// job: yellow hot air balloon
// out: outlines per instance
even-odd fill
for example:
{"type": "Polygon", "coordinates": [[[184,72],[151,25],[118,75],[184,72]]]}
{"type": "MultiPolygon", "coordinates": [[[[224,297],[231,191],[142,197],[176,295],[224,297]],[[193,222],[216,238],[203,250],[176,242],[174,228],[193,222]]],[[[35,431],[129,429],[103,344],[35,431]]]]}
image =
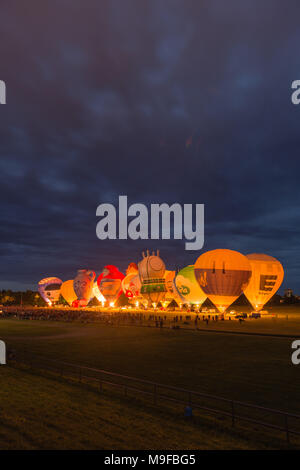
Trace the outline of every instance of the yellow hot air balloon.
{"type": "Polygon", "coordinates": [[[224,313],[227,308],[239,297],[248,284],[251,276],[251,268],[249,260],[243,255],[236,251],[225,249],[216,249],[202,254],[197,260],[194,266],[195,274],[197,280],[201,288],[208,297],[215,305],[220,312],[224,313]]]}
{"type": "Polygon", "coordinates": [[[73,280],[67,280],[69,281],[65,281],[61,286],[61,294],[70,306],[77,298],[77,296],[74,290],[73,285],[73,280]]]}
{"type": "Polygon", "coordinates": [[[250,263],[252,270],[252,276],[248,285],[244,290],[245,295],[256,311],[260,311],[263,307],[277,291],[282,283],[284,275],[284,270],[280,262],[275,258],[265,254],[248,254],[246,256],[250,263]]]}

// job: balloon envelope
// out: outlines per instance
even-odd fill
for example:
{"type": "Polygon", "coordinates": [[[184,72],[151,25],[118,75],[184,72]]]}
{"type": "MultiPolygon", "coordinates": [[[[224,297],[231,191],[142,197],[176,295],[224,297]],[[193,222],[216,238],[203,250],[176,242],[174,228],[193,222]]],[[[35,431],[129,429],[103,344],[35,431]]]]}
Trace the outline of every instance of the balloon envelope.
{"type": "Polygon", "coordinates": [[[123,273],[120,272],[116,266],[112,265],[108,265],[104,267],[103,272],[99,276],[97,280],[98,287],[101,294],[105,297],[106,301],[110,303],[114,303],[121,294],[122,292],[122,281],[125,277],[123,273]]]}
{"type": "Polygon", "coordinates": [[[78,299],[81,300],[86,301],[86,305],[92,297],[93,286],[95,277],[95,273],[91,270],[83,269],[81,269],[77,271],[77,276],[75,277],[73,287],[78,299]]]}
{"type": "Polygon", "coordinates": [[[130,273],[126,275],[124,279],[122,281],[122,289],[127,298],[131,299],[134,297],[134,293],[132,288],[131,287],[132,280],[137,276],[137,272],[130,272],[130,273]]]}
{"type": "Polygon", "coordinates": [[[73,284],[73,280],[67,280],[69,281],[65,281],[61,286],[61,294],[68,304],[71,305],[76,299],[77,301],[77,296],[74,290],[73,284]]]}
{"type": "Polygon", "coordinates": [[[204,292],[199,285],[195,276],[194,265],[190,265],[180,270],[175,278],[175,282],[176,288],[180,296],[182,301],[185,303],[202,305],[202,303],[206,300],[207,296],[204,292]]]}
{"type": "Polygon", "coordinates": [[[176,273],[175,271],[166,270],[164,275],[165,281],[166,292],[164,302],[163,300],[163,305],[164,307],[168,306],[174,299],[179,305],[182,301],[182,300],[178,292],[174,283],[175,279],[176,273]]]}
{"type": "Polygon", "coordinates": [[[222,313],[239,297],[248,284],[251,276],[251,268],[249,260],[243,255],[236,251],[225,249],[216,249],[202,254],[197,260],[194,266],[195,274],[197,280],[201,288],[218,309],[222,313]]]}
{"type": "Polygon", "coordinates": [[[102,294],[99,290],[99,288],[97,282],[94,282],[93,287],[92,295],[94,298],[95,296],[97,300],[102,303],[103,302],[107,301],[106,300],[102,294]]]}
{"type": "Polygon", "coordinates": [[[136,264],[136,263],[131,262],[133,263],[130,263],[126,271],[126,275],[122,281],[122,289],[127,298],[132,299],[136,295],[131,287],[131,283],[134,278],[138,275],[138,268],[136,264]]]}
{"type": "Polygon", "coordinates": [[[282,265],[277,259],[265,254],[248,254],[246,256],[250,263],[252,270],[252,275],[249,284],[244,290],[245,295],[256,311],[261,310],[263,307],[277,291],[282,283],[284,275],[284,271],[282,265]]]}
{"type": "Polygon", "coordinates": [[[153,253],[151,256],[147,251],[147,256],[143,256],[143,258],[138,264],[139,275],[141,282],[141,286],[140,293],[143,298],[142,302],[145,305],[151,304],[155,307],[158,303],[164,300],[166,291],[164,275],[165,275],[165,264],[161,258],[153,253]]]}
{"type": "Polygon", "coordinates": [[[48,277],[50,278],[45,278],[38,282],[38,291],[42,298],[50,305],[54,303],[59,301],[60,293],[62,282],[62,280],[56,277],[48,277]]]}

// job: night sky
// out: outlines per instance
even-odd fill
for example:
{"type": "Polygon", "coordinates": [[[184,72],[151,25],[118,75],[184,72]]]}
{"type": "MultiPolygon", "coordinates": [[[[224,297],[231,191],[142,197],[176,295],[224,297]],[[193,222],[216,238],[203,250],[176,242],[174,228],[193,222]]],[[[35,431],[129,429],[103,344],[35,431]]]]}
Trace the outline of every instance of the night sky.
{"type": "Polygon", "coordinates": [[[282,262],[286,275],[283,287],[291,287],[300,295],[300,227],[299,223],[300,183],[300,107],[291,103],[291,82],[300,78],[300,54],[299,1],[253,0],[185,1],[169,0],[80,0],[2,0],[0,8],[0,77],[7,85],[7,105],[0,105],[0,197],[1,213],[0,242],[0,288],[24,289],[33,287],[43,276],[54,275],[66,280],[74,277],[78,268],[92,268],[99,273],[105,264],[115,264],[123,271],[131,261],[139,261],[143,249],[159,249],[169,269],[193,263],[201,252],[185,251],[184,242],[162,240],[154,241],[101,241],[96,238],[96,207],[103,202],[117,203],[118,195],[128,195],[129,203],[205,203],[205,243],[203,249],[230,248],[246,253],[261,252],[275,256],[282,262]]]}

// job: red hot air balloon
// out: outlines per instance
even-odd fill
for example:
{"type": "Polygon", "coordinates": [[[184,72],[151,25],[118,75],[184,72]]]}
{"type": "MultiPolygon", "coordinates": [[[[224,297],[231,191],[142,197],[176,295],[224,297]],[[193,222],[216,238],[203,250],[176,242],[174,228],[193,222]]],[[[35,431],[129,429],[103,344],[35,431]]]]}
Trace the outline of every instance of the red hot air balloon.
{"type": "Polygon", "coordinates": [[[194,266],[195,274],[197,280],[201,288],[218,309],[222,313],[240,296],[248,284],[252,273],[251,267],[248,259],[243,255],[236,251],[225,249],[216,249],[202,254],[197,260],[194,266]]]}
{"type": "Polygon", "coordinates": [[[108,265],[104,267],[103,272],[99,276],[97,280],[98,286],[101,293],[105,298],[107,302],[112,306],[122,292],[122,281],[125,277],[123,273],[121,273],[117,267],[113,265],[108,265]]]}

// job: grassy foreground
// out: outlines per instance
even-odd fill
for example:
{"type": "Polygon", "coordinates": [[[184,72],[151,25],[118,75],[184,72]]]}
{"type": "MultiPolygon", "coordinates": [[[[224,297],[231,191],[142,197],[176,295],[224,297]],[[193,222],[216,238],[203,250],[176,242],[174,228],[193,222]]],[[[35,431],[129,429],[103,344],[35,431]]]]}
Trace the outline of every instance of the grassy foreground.
{"type": "Polygon", "coordinates": [[[188,422],[183,418],[183,410],[177,415],[164,409],[137,404],[129,399],[106,396],[84,386],[37,375],[29,371],[6,367],[2,367],[0,379],[1,398],[0,425],[0,450],[7,449],[195,449],[241,449],[268,448],[266,441],[251,439],[247,433],[235,433],[225,430],[213,421],[202,420],[200,423],[188,422]]]}
{"type": "MultiPolygon", "coordinates": [[[[162,329],[128,326],[114,326],[94,324],[63,323],[32,321],[0,320],[0,338],[6,341],[8,347],[27,351],[34,355],[41,355],[71,362],[100,368],[168,384],[206,392],[212,394],[296,413],[300,413],[298,394],[300,383],[299,369],[291,363],[291,338],[181,330],[162,329]]],[[[31,372],[3,366],[0,371],[0,391],[1,409],[0,432],[0,448],[104,448],[108,449],[137,448],[151,449],[164,448],[174,449],[183,448],[278,448],[281,444],[268,437],[268,430],[261,440],[254,434],[249,441],[249,433],[226,431],[213,420],[197,426],[182,419],[183,410],[168,413],[164,408],[154,408],[146,403],[139,405],[125,398],[99,395],[96,391],[78,385],[47,377],[41,377],[31,372]]],[[[248,328],[247,323],[241,325],[232,321],[231,328],[248,328]]],[[[294,330],[296,335],[300,335],[300,329],[294,330]]],[[[272,321],[268,326],[272,333],[272,321]]],[[[264,323],[250,323],[260,326],[264,323]]]]}

